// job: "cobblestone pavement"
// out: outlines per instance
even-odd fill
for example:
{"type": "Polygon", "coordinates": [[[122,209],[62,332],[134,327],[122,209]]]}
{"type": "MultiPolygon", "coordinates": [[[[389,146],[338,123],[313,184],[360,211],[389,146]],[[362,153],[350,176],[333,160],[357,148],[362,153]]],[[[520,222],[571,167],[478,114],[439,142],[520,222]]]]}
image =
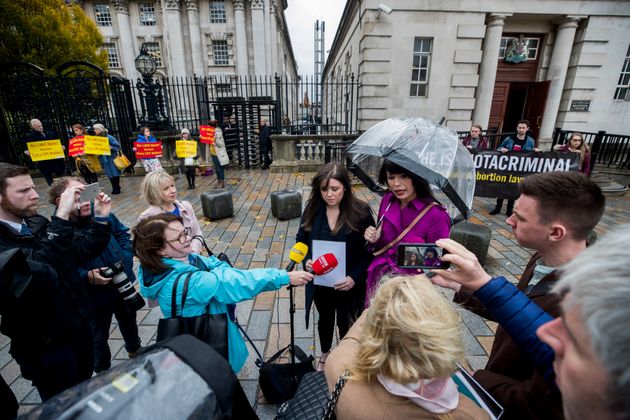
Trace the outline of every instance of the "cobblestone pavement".
{"type": "MultiPolygon", "coordinates": [[[[305,201],[309,195],[312,173],[273,174],[267,171],[227,170],[226,184],[233,194],[235,217],[214,221],[203,218],[199,195],[217,185],[215,177],[198,177],[197,188],[191,192],[186,189],[187,183],[183,176],[176,180],[180,199],[190,201],[196,209],[205,238],[213,252],[225,252],[237,268],[284,267],[288,262],[288,253],[293,244],[299,223],[299,218],[281,222],[272,216],[269,193],[283,189],[294,189],[301,192],[305,201]]],[[[238,304],[237,315],[249,335],[266,358],[289,343],[289,295],[284,287],[278,292],[266,292],[249,301],[238,304]]],[[[489,216],[487,211],[493,207],[494,199],[476,198],[473,205],[475,212],[470,221],[489,226],[492,230],[492,239],[486,268],[490,274],[503,274],[513,281],[517,280],[532,253],[517,246],[503,215],[489,216]]],[[[467,358],[474,369],[485,366],[491,346],[496,325],[461,309],[467,358]]],[[[38,393],[20,374],[18,366],[9,353],[9,339],[0,334],[0,372],[20,401],[20,412],[24,413],[41,402],[38,393]]],[[[146,207],[138,194],[141,177],[124,177],[122,181],[123,194],[114,197],[114,212],[128,227],[135,225],[137,215],[146,207]]],[[[239,377],[248,396],[261,418],[273,418],[276,406],[266,404],[257,386],[258,375],[254,353],[250,347],[250,356],[239,377]]],[[[312,323],[310,329],[305,329],[303,288],[298,288],[296,295],[295,333],[296,344],[309,353],[319,356],[319,343],[312,323]]],[[[596,229],[600,235],[622,223],[630,223],[630,194],[622,197],[608,197],[606,213],[596,229]]],[[[143,346],[155,342],[156,327],[161,314],[159,308],[138,310],[137,319],[143,346]]],[[[120,332],[114,320],[109,341],[114,365],[127,359],[120,332]]],[[[47,188],[42,178],[35,182],[40,193],[40,213],[49,217],[51,210],[46,198],[47,188]]],[[[364,187],[357,186],[355,190],[358,196],[371,204],[377,211],[379,199],[364,187]]],[[[100,182],[106,192],[111,190],[107,178],[101,177],[100,182]]]]}

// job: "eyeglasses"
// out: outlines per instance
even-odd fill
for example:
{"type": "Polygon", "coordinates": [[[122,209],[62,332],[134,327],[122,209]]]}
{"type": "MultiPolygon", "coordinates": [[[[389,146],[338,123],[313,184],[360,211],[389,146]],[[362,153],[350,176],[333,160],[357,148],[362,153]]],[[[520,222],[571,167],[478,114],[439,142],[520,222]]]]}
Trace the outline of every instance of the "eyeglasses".
{"type": "Polygon", "coordinates": [[[177,238],[166,242],[170,243],[178,241],[180,244],[184,244],[188,241],[186,240],[191,237],[191,229],[190,227],[186,227],[178,236],[177,238]]]}

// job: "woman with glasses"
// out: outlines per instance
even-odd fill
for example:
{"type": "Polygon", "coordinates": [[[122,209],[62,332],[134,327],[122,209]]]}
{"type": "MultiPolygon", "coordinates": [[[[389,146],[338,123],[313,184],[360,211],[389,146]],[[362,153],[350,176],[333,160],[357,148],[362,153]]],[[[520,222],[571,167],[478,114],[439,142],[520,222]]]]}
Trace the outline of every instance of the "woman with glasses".
{"type": "MultiPolygon", "coordinates": [[[[184,227],[181,217],[166,213],[150,217],[141,221],[133,230],[134,238],[133,248],[140,261],[139,275],[141,294],[150,299],[157,299],[164,316],[170,316],[173,284],[180,275],[191,273],[189,287],[183,311],[177,310],[184,318],[202,315],[208,307],[211,314],[228,313],[227,305],[254,298],[258,293],[276,290],[285,285],[301,286],[312,280],[314,276],[306,271],[288,271],[271,268],[246,270],[239,270],[213,256],[205,257],[193,252],[191,246],[191,229],[184,227]]],[[[248,353],[245,343],[236,326],[228,316],[228,360],[234,372],[238,373],[246,361],[248,353]]],[[[183,291],[184,284],[181,280],[178,289],[183,291]]]]}
{"type": "Polygon", "coordinates": [[[189,229],[193,239],[191,246],[194,253],[200,253],[203,247],[202,234],[200,226],[191,203],[177,200],[177,190],[175,184],[174,178],[163,170],[149,172],[145,177],[141,185],[141,191],[142,195],[149,206],[138,218],[138,222],[151,216],[163,213],[169,213],[182,218],[185,227],[189,229]]]}
{"type": "Polygon", "coordinates": [[[590,176],[591,168],[591,153],[589,147],[585,144],[583,136],[581,133],[575,132],[571,134],[570,139],[567,143],[560,145],[555,145],[552,150],[558,151],[579,153],[579,164],[578,171],[585,174],[586,176],[590,176]]]}

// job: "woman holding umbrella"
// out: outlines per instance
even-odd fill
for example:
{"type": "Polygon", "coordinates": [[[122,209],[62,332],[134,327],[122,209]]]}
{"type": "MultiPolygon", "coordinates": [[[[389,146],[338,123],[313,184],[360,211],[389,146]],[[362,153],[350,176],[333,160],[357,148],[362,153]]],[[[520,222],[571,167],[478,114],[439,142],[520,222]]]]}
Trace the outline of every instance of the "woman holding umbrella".
{"type": "Polygon", "coordinates": [[[397,244],[402,243],[433,243],[439,239],[449,237],[450,229],[450,218],[446,210],[434,197],[427,181],[403,167],[386,159],[381,168],[379,175],[379,183],[388,186],[389,191],[382,198],[379,209],[377,226],[370,226],[365,230],[364,237],[373,253],[374,258],[368,269],[367,277],[365,306],[369,307],[369,301],[376,291],[381,277],[389,272],[400,273],[417,274],[417,269],[403,269],[396,266],[397,258],[397,244]]]}

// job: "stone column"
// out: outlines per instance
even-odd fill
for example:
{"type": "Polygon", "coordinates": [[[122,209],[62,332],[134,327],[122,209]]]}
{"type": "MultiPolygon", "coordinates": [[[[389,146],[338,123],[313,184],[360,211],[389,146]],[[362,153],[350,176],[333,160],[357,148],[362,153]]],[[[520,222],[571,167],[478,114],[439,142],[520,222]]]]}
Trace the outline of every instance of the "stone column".
{"type": "Polygon", "coordinates": [[[119,32],[119,40],[118,47],[121,54],[122,64],[125,76],[129,79],[133,79],[139,76],[135,68],[135,56],[139,53],[139,49],[136,49],[133,36],[129,17],[128,2],[127,0],[116,0],[111,2],[115,8],[119,32]]]}
{"type": "Polygon", "coordinates": [[[244,76],[248,75],[248,50],[246,30],[244,4],[244,0],[234,0],[235,20],[235,40],[237,72],[238,76],[244,76]]]}
{"type": "Polygon", "coordinates": [[[252,36],[253,41],[254,75],[262,75],[266,74],[267,51],[265,49],[265,29],[264,6],[264,0],[252,0],[251,4],[252,36]]]}
{"type": "Polygon", "coordinates": [[[271,75],[278,73],[278,53],[279,49],[278,46],[277,25],[278,15],[282,13],[282,11],[277,9],[282,6],[273,3],[271,4],[270,29],[270,45],[269,45],[271,61],[270,70],[271,75]]]}
{"type": "Polygon", "coordinates": [[[199,21],[198,0],[186,0],[186,4],[189,30],[193,68],[194,75],[203,77],[206,73],[207,67],[207,60],[203,53],[203,50],[201,42],[200,28],[199,21]]]}
{"type": "Polygon", "coordinates": [[[484,48],[479,73],[479,79],[476,97],[476,104],[473,113],[473,121],[482,125],[482,127],[487,128],[489,119],[499,58],[499,50],[505,19],[511,14],[491,14],[486,25],[486,32],[484,42],[484,48]]]}
{"type": "Polygon", "coordinates": [[[180,4],[180,0],[165,0],[165,26],[163,32],[167,46],[168,56],[170,60],[170,76],[183,76],[187,75],[186,66],[184,55],[184,48],[183,37],[181,27],[180,4]]]}
{"type": "Polygon", "coordinates": [[[264,28],[265,36],[265,44],[266,66],[266,70],[265,74],[271,74],[271,64],[272,60],[271,51],[271,32],[270,34],[271,26],[270,22],[271,14],[271,5],[274,0],[267,0],[264,9],[264,16],[265,24],[264,28]]]}
{"type": "Polygon", "coordinates": [[[548,143],[552,136],[557,117],[571,53],[574,39],[578,23],[583,17],[571,16],[566,16],[557,22],[558,28],[546,78],[550,81],[550,85],[539,134],[539,142],[548,143]]]}

